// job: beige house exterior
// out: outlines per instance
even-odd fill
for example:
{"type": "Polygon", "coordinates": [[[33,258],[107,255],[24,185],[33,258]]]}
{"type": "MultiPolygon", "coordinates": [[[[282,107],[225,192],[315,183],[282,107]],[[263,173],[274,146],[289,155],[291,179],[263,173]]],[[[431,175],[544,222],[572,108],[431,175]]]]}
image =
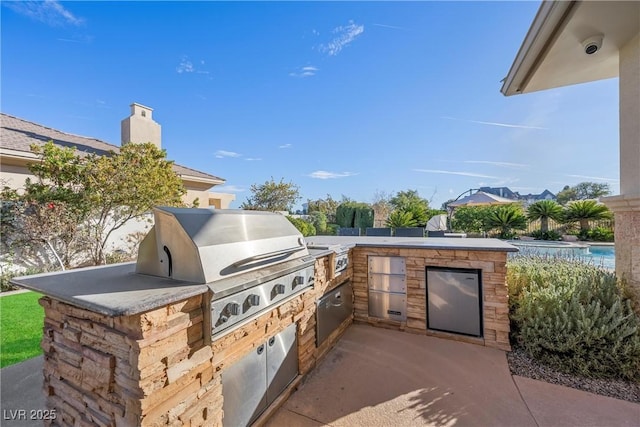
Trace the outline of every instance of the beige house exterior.
{"type": "MultiPolygon", "coordinates": [[[[110,151],[118,152],[119,147],[94,138],[74,135],[2,113],[0,113],[0,177],[2,184],[18,190],[22,189],[26,179],[32,176],[27,165],[39,159],[29,150],[32,144],[43,144],[50,140],[59,146],[74,147],[78,152],[105,155],[110,151]]],[[[212,207],[226,210],[235,198],[234,194],[210,191],[216,186],[224,184],[225,180],[216,176],[180,165],[174,164],[173,169],[182,180],[187,191],[183,198],[185,204],[190,205],[197,199],[200,207],[212,207]]],[[[121,144],[151,142],[161,148],[161,127],[152,118],[153,109],[134,102],[131,106],[131,115],[121,122],[121,144]]]]}
{"type": "Polygon", "coordinates": [[[620,169],[620,194],[601,199],[615,214],[616,274],[627,282],[636,298],[636,308],[640,313],[640,1],[543,1],[505,80],[501,92],[508,96],[615,77],[619,77],[620,169]]]}

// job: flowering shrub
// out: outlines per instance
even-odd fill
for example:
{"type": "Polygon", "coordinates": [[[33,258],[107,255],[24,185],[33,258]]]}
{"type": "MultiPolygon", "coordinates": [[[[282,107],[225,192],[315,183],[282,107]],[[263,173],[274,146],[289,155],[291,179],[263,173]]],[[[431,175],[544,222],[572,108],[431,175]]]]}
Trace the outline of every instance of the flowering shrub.
{"type": "Polygon", "coordinates": [[[510,301],[510,313],[512,324],[512,338],[533,357],[560,370],[590,377],[640,379],[640,320],[632,309],[631,304],[613,273],[595,266],[572,260],[557,258],[529,256],[517,256],[509,260],[507,273],[510,301]]]}

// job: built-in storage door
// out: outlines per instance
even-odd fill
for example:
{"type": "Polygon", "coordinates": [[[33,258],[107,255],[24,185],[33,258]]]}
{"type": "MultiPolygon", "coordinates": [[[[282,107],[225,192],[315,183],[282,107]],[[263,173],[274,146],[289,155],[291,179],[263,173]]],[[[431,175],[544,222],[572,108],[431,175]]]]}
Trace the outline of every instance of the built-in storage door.
{"type": "Polygon", "coordinates": [[[427,328],[431,329],[480,337],[482,334],[481,271],[476,269],[463,269],[432,267],[426,267],[427,300],[427,328]]]}
{"type": "Polygon", "coordinates": [[[268,404],[272,403],[298,374],[298,360],[297,347],[296,324],[292,324],[279,334],[269,339],[266,345],[267,355],[267,400],[268,404]]]}
{"type": "Polygon", "coordinates": [[[317,330],[316,345],[319,346],[353,313],[353,290],[351,282],[348,281],[327,293],[318,300],[316,313],[317,315],[317,330]]]}
{"type": "Polygon", "coordinates": [[[246,426],[267,408],[267,384],[265,370],[267,351],[267,345],[263,344],[224,371],[222,375],[223,397],[224,395],[223,408],[224,414],[223,423],[224,427],[239,427],[246,426]]]}
{"type": "Polygon", "coordinates": [[[406,262],[404,257],[368,256],[368,296],[369,316],[374,318],[387,319],[401,322],[406,320],[407,295],[406,276],[406,262]]]}
{"type": "Polygon", "coordinates": [[[282,392],[298,374],[297,336],[296,338],[297,325],[294,323],[277,335],[269,339],[222,373],[223,399],[223,426],[228,427],[242,427],[250,425],[282,392]]]}

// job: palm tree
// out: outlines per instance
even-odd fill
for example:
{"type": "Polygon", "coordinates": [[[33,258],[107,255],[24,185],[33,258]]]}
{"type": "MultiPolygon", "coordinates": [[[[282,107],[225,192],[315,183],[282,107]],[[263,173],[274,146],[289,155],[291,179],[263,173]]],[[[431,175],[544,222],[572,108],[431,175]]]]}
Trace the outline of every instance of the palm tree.
{"type": "Polygon", "coordinates": [[[415,227],[418,223],[414,217],[412,212],[397,209],[391,213],[386,221],[386,226],[393,228],[411,227],[415,227]]]}
{"type": "Polygon", "coordinates": [[[518,229],[522,230],[526,228],[527,220],[521,206],[514,204],[504,205],[492,210],[487,219],[487,225],[492,228],[498,228],[500,231],[499,238],[509,238],[513,236],[512,229],[518,229]]]}
{"type": "Polygon", "coordinates": [[[563,208],[557,202],[550,200],[542,200],[534,203],[529,206],[527,212],[527,216],[530,221],[534,221],[540,219],[541,225],[541,231],[545,234],[548,230],[548,219],[558,220],[562,219],[563,213],[563,208]]]}
{"type": "Polygon", "coordinates": [[[589,230],[589,221],[606,219],[610,219],[612,216],[611,212],[605,205],[600,203],[595,200],[577,200],[568,203],[564,216],[565,222],[574,222],[578,221],[580,224],[581,231],[585,231],[589,230]]]}

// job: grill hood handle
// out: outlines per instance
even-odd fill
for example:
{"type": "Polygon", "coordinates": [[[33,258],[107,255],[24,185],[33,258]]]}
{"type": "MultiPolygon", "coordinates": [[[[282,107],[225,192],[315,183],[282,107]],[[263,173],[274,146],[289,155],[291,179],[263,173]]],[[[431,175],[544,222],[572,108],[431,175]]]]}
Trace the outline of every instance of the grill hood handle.
{"type": "Polygon", "coordinates": [[[239,267],[249,263],[265,259],[286,255],[292,254],[299,251],[304,250],[307,246],[300,246],[286,249],[252,256],[236,262],[232,264],[235,267],[239,267]]]}

